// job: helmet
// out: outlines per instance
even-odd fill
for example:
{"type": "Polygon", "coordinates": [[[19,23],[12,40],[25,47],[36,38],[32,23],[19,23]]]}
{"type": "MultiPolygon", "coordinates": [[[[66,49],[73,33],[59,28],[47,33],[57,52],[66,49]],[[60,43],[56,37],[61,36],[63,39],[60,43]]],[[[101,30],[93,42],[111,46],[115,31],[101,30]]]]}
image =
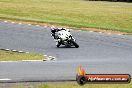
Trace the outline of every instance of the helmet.
{"type": "Polygon", "coordinates": [[[54,33],[58,31],[58,28],[55,28],[53,25],[51,28],[51,32],[54,33]]]}

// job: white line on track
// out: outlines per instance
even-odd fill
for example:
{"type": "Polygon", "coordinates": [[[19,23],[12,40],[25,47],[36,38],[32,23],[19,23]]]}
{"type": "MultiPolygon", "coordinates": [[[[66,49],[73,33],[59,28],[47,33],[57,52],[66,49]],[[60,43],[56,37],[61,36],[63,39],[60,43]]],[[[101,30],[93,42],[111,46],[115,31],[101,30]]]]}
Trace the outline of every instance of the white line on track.
{"type": "Polygon", "coordinates": [[[27,24],[30,25],[32,24],[27,24]]]}
{"type": "Polygon", "coordinates": [[[123,34],[119,34],[117,35],[121,35],[123,34]]]}
{"type": "Polygon", "coordinates": [[[2,62],[6,63],[4,62],[19,62],[17,61],[0,61],[0,63],[2,62]]]}
{"type": "Polygon", "coordinates": [[[56,60],[56,58],[52,56],[48,56],[47,59],[47,61],[56,60]]]}
{"type": "Polygon", "coordinates": [[[90,31],[88,32],[92,32],[94,31],[90,31]]]}
{"type": "Polygon", "coordinates": [[[2,78],[4,79],[0,79],[0,81],[7,81],[12,79],[6,78],[2,78]]]}
{"type": "Polygon", "coordinates": [[[110,35],[112,33],[106,33],[110,35]]]}
{"type": "Polygon", "coordinates": [[[23,53],[25,51],[18,51],[19,53],[23,53]]]}
{"type": "Polygon", "coordinates": [[[101,33],[103,32],[98,32],[101,33]]]}
{"type": "Polygon", "coordinates": [[[39,26],[41,25],[37,25],[35,26],[39,26]]]}
{"type": "MultiPolygon", "coordinates": [[[[45,60],[19,60],[17,61],[0,61],[0,63],[9,63],[16,62],[14,63],[21,62],[43,62],[45,60]]],[[[46,59],[45,61],[47,61],[46,59]]]]}
{"type": "Polygon", "coordinates": [[[11,50],[15,52],[18,50],[11,50]]]}
{"type": "Polygon", "coordinates": [[[19,23],[17,24],[21,24],[23,23],[19,23]]]}
{"type": "Polygon", "coordinates": [[[46,57],[48,56],[46,55],[42,55],[46,57]]]}
{"type": "Polygon", "coordinates": [[[8,21],[3,21],[6,23],[8,21]]]}
{"type": "Polygon", "coordinates": [[[4,49],[8,51],[11,49],[4,49]]]}
{"type": "Polygon", "coordinates": [[[39,61],[39,62],[44,60],[22,60],[20,61],[31,62],[35,62],[39,61]]]}
{"type": "Polygon", "coordinates": [[[10,22],[14,24],[16,22],[10,22]]]}

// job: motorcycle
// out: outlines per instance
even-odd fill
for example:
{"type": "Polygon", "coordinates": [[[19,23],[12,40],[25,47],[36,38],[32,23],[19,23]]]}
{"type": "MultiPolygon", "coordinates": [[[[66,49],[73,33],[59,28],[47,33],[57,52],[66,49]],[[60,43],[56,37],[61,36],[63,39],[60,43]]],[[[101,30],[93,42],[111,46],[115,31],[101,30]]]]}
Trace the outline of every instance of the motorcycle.
{"type": "Polygon", "coordinates": [[[61,30],[55,33],[55,34],[57,41],[55,42],[57,42],[56,46],[59,47],[61,45],[70,46],[68,47],[75,46],[77,48],[79,48],[79,46],[76,42],[76,41],[72,36],[70,32],[70,30],[66,29],[68,30],[61,30]]]}

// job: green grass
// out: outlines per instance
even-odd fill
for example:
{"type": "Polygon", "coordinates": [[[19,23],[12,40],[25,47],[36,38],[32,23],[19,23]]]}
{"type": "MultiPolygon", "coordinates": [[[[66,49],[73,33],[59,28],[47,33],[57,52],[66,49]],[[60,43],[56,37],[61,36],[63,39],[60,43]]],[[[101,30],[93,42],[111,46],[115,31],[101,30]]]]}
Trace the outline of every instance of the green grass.
{"type": "Polygon", "coordinates": [[[56,24],[69,26],[81,28],[80,27],[96,28],[109,30],[125,32],[132,33],[132,3],[118,2],[112,2],[96,1],[76,0],[0,0],[0,19],[18,20],[23,21],[39,22],[43,23],[56,24]]]}
{"type": "Polygon", "coordinates": [[[28,83],[30,84],[23,83],[25,84],[20,84],[12,85],[12,87],[10,88],[132,88],[132,83],[128,84],[86,84],[82,86],[78,85],[77,83],[73,82],[69,83],[71,82],[68,82],[64,83],[47,83],[43,84],[45,83],[41,84],[32,84],[28,83]]]}
{"type": "Polygon", "coordinates": [[[46,58],[43,56],[44,55],[33,53],[21,53],[9,51],[6,51],[0,50],[0,61],[11,61],[24,60],[42,60],[46,58]]]}
{"type": "Polygon", "coordinates": [[[81,86],[75,83],[64,83],[62,84],[44,84],[38,87],[39,88],[131,88],[132,86],[132,84],[87,84],[83,86],[81,86]]]}

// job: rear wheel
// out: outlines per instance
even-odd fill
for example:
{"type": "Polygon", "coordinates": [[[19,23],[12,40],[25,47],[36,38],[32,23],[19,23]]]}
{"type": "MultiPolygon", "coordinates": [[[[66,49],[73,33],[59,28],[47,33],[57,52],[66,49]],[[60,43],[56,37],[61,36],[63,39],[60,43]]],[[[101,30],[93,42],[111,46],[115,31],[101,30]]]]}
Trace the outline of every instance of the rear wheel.
{"type": "Polygon", "coordinates": [[[71,40],[71,43],[77,48],[79,48],[79,46],[75,41],[71,40]]]}

